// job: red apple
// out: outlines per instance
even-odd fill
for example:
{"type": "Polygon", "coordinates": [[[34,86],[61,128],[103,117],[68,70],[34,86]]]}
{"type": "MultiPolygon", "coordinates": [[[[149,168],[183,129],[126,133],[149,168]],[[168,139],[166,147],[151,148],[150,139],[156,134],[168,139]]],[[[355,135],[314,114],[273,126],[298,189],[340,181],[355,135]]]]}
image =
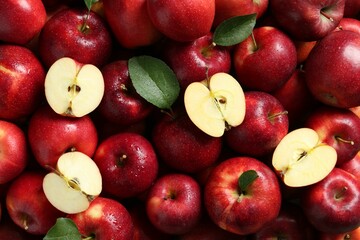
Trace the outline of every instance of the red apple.
{"type": "Polygon", "coordinates": [[[348,109],[344,109],[326,106],[322,106],[324,107],[319,107],[310,113],[305,123],[305,126],[314,129],[319,135],[319,140],[331,146],[336,150],[337,154],[337,160],[336,164],[339,166],[348,161],[352,159],[360,150],[360,118],[356,116],[353,112],[348,109]]]}
{"type": "Polygon", "coordinates": [[[360,34],[360,20],[353,18],[345,18],[345,17],[341,19],[338,26],[335,30],[347,30],[355,32],[360,34]]]}
{"type": "Polygon", "coordinates": [[[280,186],[276,174],[264,163],[256,159],[249,157],[233,157],[222,162],[216,166],[209,177],[204,190],[204,201],[205,207],[210,217],[217,225],[226,230],[241,235],[246,235],[255,233],[271,222],[278,216],[281,206],[281,197],[280,186]],[[250,173],[257,175],[250,184],[244,184],[245,180],[250,173]]]}
{"type": "Polygon", "coordinates": [[[45,235],[51,227],[55,224],[57,218],[65,216],[64,214],[51,205],[51,204],[47,199],[42,188],[42,184],[45,174],[41,172],[34,172],[26,171],[13,181],[8,190],[6,197],[6,208],[10,217],[14,223],[31,234],[38,235],[45,235]]]}
{"type": "Polygon", "coordinates": [[[125,60],[116,60],[105,65],[101,70],[104,78],[105,86],[104,95],[98,108],[99,113],[108,121],[124,126],[132,125],[145,119],[150,114],[153,109],[153,105],[148,102],[137,93],[131,81],[128,70],[128,62],[125,60]]]}
{"type": "Polygon", "coordinates": [[[14,179],[21,174],[27,165],[29,155],[26,137],[24,130],[17,125],[11,122],[0,120],[0,157],[0,184],[8,183],[14,179]]]}
{"type": "Polygon", "coordinates": [[[189,175],[173,173],[168,173],[158,178],[154,184],[149,190],[146,201],[146,213],[151,223],[158,229],[169,234],[183,234],[189,231],[196,226],[200,219],[201,215],[201,190],[199,184],[189,175]]]}
{"type": "Polygon", "coordinates": [[[296,46],[297,54],[297,61],[298,65],[302,65],[306,60],[311,51],[315,45],[316,45],[317,41],[298,41],[294,40],[295,46],[296,46]]]}
{"type": "Polygon", "coordinates": [[[98,66],[98,67],[104,65],[108,60],[111,54],[112,46],[112,39],[110,31],[103,18],[94,12],[73,8],[68,8],[58,12],[49,19],[44,26],[39,37],[39,52],[41,59],[46,67],[50,67],[55,61],[63,57],[69,57],[74,59],[79,62],[86,64],[92,64],[98,66]]]}
{"type": "Polygon", "coordinates": [[[352,174],[360,181],[360,152],[358,152],[352,159],[340,165],[339,168],[340,168],[352,174]]]}
{"type": "Polygon", "coordinates": [[[46,21],[46,10],[44,5],[41,0],[3,0],[0,5],[0,13],[1,11],[0,20],[1,23],[0,28],[0,40],[8,43],[24,45],[30,41],[40,32],[44,25],[46,21]]]}
{"type": "Polygon", "coordinates": [[[308,220],[318,231],[337,234],[352,231],[360,226],[360,183],[355,176],[339,168],[334,168],[330,174],[323,180],[315,184],[310,186],[304,194],[301,203],[304,212],[308,220]]]}
{"type": "Polygon", "coordinates": [[[344,17],[355,18],[357,17],[360,12],[360,2],[356,0],[346,0],[345,2],[344,13],[344,17]]]}
{"type": "Polygon", "coordinates": [[[344,13],[345,0],[325,0],[327,1],[319,0],[294,0],[290,1],[284,0],[269,0],[269,6],[271,10],[271,14],[276,20],[280,27],[286,31],[293,39],[305,41],[312,41],[321,39],[336,28],[344,13]]]}
{"type": "Polygon", "coordinates": [[[246,112],[244,121],[238,126],[230,129],[225,134],[226,143],[235,151],[241,154],[256,157],[261,157],[270,154],[275,148],[280,141],[288,132],[289,125],[287,113],[280,101],[268,93],[257,91],[245,91],[246,112]]]}
{"type": "Polygon", "coordinates": [[[42,65],[33,52],[26,48],[21,46],[1,44],[0,47],[0,84],[2,88],[0,96],[0,118],[18,122],[24,120],[31,115],[40,104],[40,103],[44,98],[44,88],[45,72],[42,65]]]}
{"type": "Polygon", "coordinates": [[[297,56],[295,44],[285,33],[274,27],[268,26],[255,28],[251,37],[250,35],[247,39],[236,45],[233,54],[233,60],[234,68],[238,80],[243,87],[253,90],[268,92],[274,91],[282,86],[290,77],[295,70],[297,65],[297,56]]]}
{"type": "Polygon", "coordinates": [[[36,160],[42,167],[55,169],[57,161],[62,154],[69,151],[79,151],[91,157],[92,157],[95,152],[98,142],[97,130],[92,120],[88,115],[78,118],[62,116],[56,113],[47,105],[45,105],[37,110],[32,116],[29,122],[27,135],[31,150],[36,160]]]}
{"type": "Polygon", "coordinates": [[[156,154],[151,143],[146,138],[139,134],[126,132],[114,134],[99,144],[93,158],[101,173],[103,184],[103,192],[110,194],[119,199],[134,197],[148,189],[156,179],[158,172],[158,163],[156,154]]]}
{"type": "Polygon", "coordinates": [[[147,8],[150,19],[154,26],[167,37],[176,41],[192,41],[209,33],[212,26],[215,14],[215,0],[186,0],[178,1],[156,0],[147,0],[147,8]]]}
{"type": "Polygon", "coordinates": [[[346,108],[354,107],[360,105],[360,95],[358,94],[360,90],[360,83],[357,77],[360,73],[360,65],[358,64],[360,60],[360,34],[352,31],[343,30],[345,31],[333,31],[321,40],[318,43],[313,49],[308,57],[304,67],[307,85],[314,97],[325,104],[332,106],[346,108]]]}
{"type": "Polygon", "coordinates": [[[182,89],[183,91],[191,83],[197,81],[201,81],[209,77],[218,72],[229,72],[231,67],[231,57],[229,49],[219,46],[213,46],[213,34],[209,33],[192,41],[184,43],[171,40],[167,42],[163,49],[163,56],[167,64],[169,65],[176,75],[182,89]]]}
{"type": "Polygon", "coordinates": [[[355,240],[360,239],[360,227],[359,227],[354,230],[349,232],[337,234],[327,233],[322,233],[324,232],[319,233],[319,235],[318,239],[321,240],[355,240]]]}
{"type": "Polygon", "coordinates": [[[103,3],[105,17],[117,40],[123,47],[128,48],[135,48],[147,46],[151,45],[159,41],[162,35],[152,23],[149,17],[147,10],[147,0],[104,0],[103,3]]]}
{"type": "Polygon", "coordinates": [[[99,240],[107,240],[111,239],[116,240],[126,240],[133,239],[134,231],[134,227],[132,219],[130,214],[123,204],[117,201],[110,198],[98,197],[92,201],[88,209],[82,212],[75,214],[68,215],[67,217],[74,221],[82,236],[91,238],[99,240]]]}

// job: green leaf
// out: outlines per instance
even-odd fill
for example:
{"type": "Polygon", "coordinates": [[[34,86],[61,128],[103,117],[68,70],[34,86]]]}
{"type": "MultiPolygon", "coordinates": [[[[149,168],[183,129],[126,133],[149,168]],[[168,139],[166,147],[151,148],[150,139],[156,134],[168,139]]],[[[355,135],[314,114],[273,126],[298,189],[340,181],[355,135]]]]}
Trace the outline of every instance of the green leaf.
{"type": "Polygon", "coordinates": [[[130,77],[133,85],[138,94],[146,100],[161,109],[171,109],[171,107],[176,100],[179,94],[180,90],[179,83],[174,72],[172,70],[166,63],[161,60],[154,57],[143,55],[144,56],[139,56],[129,59],[128,65],[130,77]]]}
{"type": "Polygon", "coordinates": [[[100,0],[84,0],[86,6],[89,11],[91,9],[93,4],[99,1],[100,0]]]}
{"type": "Polygon", "coordinates": [[[215,30],[213,36],[213,40],[217,45],[224,46],[230,46],[235,45],[243,41],[248,37],[249,37],[253,30],[255,26],[256,22],[256,13],[252,14],[232,17],[222,22],[215,30]]]}
{"type": "Polygon", "coordinates": [[[80,240],[82,239],[78,229],[76,225],[71,219],[67,218],[58,218],[54,226],[51,228],[43,239],[46,240],[80,240]]]}
{"type": "Polygon", "coordinates": [[[238,184],[240,189],[242,193],[246,194],[248,186],[252,183],[254,182],[254,180],[258,178],[258,175],[256,171],[254,170],[249,170],[242,173],[238,180],[238,184]]]}

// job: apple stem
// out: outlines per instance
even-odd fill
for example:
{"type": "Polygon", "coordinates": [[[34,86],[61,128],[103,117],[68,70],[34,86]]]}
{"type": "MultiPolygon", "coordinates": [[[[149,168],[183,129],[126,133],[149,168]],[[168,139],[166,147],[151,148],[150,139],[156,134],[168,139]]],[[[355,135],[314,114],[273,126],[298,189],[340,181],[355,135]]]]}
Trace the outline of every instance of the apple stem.
{"type": "Polygon", "coordinates": [[[251,34],[251,38],[253,42],[254,46],[254,51],[257,51],[258,50],[258,46],[255,38],[253,32],[251,34]]]}
{"type": "Polygon", "coordinates": [[[125,164],[125,160],[127,157],[127,155],[126,154],[122,154],[119,159],[118,161],[118,165],[121,167],[123,167],[125,164]]]}
{"type": "Polygon", "coordinates": [[[202,49],[201,53],[204,57],[208,57],[209,55],[209,51],[213,49],[213,48],[217,46],[215,42],[212,42],[210,45],[202,49]]]}
{"type": "Polygon", "coordinates": [[[282,115],[287,115],[288,113],[289,112],[285,110],[285,111],[280,112],[273,114],[269,116],[268,117],[269,120],[271,121],[275,118],[282,115]]]}
{"type": "Polygon", "coordinates": [[[327,13],[322,10],[319,12],[329,20],[332,22],[335,20],[327,14],[327,13]]]}
{"type": "Polygon", "coordinates": [[[23,220],[23,226],[25,230],[28,230],[29,226],[28,225],[28,216],[26,215],[24,215],[23,220]]]}
{"type": "Polygon", "coordinates": [[[347,187],[343,187],[339,192],[335,194],[335,199],[339,199],[342,198],[345,193],[348,189],[347,187]]]}
{"type": "Polygon", "coordinates": [[[89,26],[87,23],[90,16],[90,9],[89,9],[84,19],[84,21],[80,29],[81,32],[86,33],[90,27],[89,26]]]}
{"type": "Polygon", "coordinates": [[[347,140],[342,138],[338,136],[337,136],[334,138],[338,141],[350,144],[350,145],[354,145],[355,143],[355,142],[351,140],[347,140]]]}

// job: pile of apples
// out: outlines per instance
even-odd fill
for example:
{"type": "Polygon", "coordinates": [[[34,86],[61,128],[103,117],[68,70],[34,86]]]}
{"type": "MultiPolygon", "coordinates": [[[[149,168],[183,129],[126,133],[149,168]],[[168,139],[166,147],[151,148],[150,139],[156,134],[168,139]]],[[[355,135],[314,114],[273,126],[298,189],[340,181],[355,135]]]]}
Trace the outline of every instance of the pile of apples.
{"type": "Polygon", "coordinates": [[[318,239],[323,240],[360,239],[360,2],[356,0],[180,0],[2,0],[0,7],[0,239],[39,239],[164,240],[171,239],[192,240],[318,239]]]}

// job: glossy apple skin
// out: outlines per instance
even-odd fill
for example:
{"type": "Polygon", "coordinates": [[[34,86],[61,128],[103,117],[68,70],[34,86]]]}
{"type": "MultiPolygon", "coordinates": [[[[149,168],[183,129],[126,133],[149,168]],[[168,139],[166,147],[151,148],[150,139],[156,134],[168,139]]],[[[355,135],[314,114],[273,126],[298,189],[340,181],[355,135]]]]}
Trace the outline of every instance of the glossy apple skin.
{"type": "Polygon", "coordinates": [[[192,41],[209,33],[212,26],[215,14],[215,0],[188,0],[178,1],[156,0],[147,0],[147,8],[150,19],[154,26],[167,37],[176,41],[184,42],[188,41],[192,41]],[[196,21],[194,21],[194,17],[196,17],[196,21]]]}
{"type": "Polygon", "coordinates": [[[210,217],[217,225],[226,230],[241,235],[245,235],[252,234],[258,231],[267,224],[274,220],[279,215],[281,204],[281,197],[280,186],[276,175],[266,164],[254,158],[248,157],[233,157],[222,162],[214,168],[205,186],[204,193],[204,201],[205,207],[210,217]],[[239,189],[238,181],[241,174],[249,170],[255,170],[259,176],[251,183],[246,194],[242,194],[239,189]]]}
{"type": "Polygon", "coordinates": [[[346,233],[337,234],[327,233],[321,233],[320,231],[318,239],[321,240],[355,240],[360,239],[360,227],[359,227],[354,230],[346,233]]]}
{"type": "Polygon", "coordinates": [[[119,199],[134,197],[148,189],[156,179],[158,172],[158,163],[155,151],[151,143],[146,138],[139,134],[126,132],[115,134],[99,144],[93,158],[101,173],[103,181],[103,191],[114,196],[119,199]]]}
{"type": "Polygon", "coordinates": [[[26,137],[25,131],[17,125],[11,122],[0,120],[0,158],[0,184],[4,184],[14,179],[21,174],[27,165],[29,155],[27,142],[26,137]]]}
{"type": "Polygon", "coordinates": [[[196,81],[201,81],[209,77],[218,72],[223,72],[228,73],[231,68],[231,56],[230,49],[219,46],[212,46],[213,34],[209,33],[189,42],[179,42],[171,40],[164,46],[163,52],[163,56],[166,62],[175,73],[179,82],[181,89],[184,91],[189,84],[196,81]]]}
{"type": "Polygon", "coordinates": [[[336,234],[352,231],[360,226],[360,183],[355,176],[339,168],[334,168],[326,178],[319,182],[309,187],[304,194],[301,200],[301,205],[308,220],[318,231],[336,234]]]}
{"type": "Polygon", "coordinates": [[[352,159],[360,150],[360,118],[348,109],[344,109],[326,106],[322,106],[312,111],[305,122],[305,126],[314,129],[319,135],[320,140],[325,143],[331,146],[336,150],[337,154],[337,167],[348,161],[352,159]],[[353,144],[346,142],[342,141],[353,141],[353,144]]]}
{"type": "Polygon", "coordinates": [[[56,169],[57,160],[65,152],[77,150],[91,157],[92,157],[95,152],[98,142],[98,137],[96,128],[91,118],[87,115],[80,118],[66,117],[55,113],[47,104],[37,110],[32,116],[29,122],[27,135],[31,151],[39,164],[43,167],[47,169],[49,168],[56,169]]]}
{"type": "Polygon", "coordinates": [[[252,90],[268,92],[274,91],[283,85],[291,76],[297,65],[297,56],[295,44],[287,35],[275,27],[267,26],[262,26],[254,29],[253,33],[256,44],[256,46],[251,36],[242,42],[236,45],[233,54],[233,63],[235,72],[238,80],[243,87],[252,90]]]}
{"type": "Polygon", "coordinates": [[[46,21],[46,12],[45,7],[41,0],[3,0],[0,6],[0,13],[1,11],[0,20],[1,23],[0,28],[0,40],[8,43],[24,45],[34,38],[42,29],[46,21]]]}
{"type": "Polygon", "coordinates": [[[151,45],[159,41],[162,35],[152,23],[148,15],[147,8],[147,0],[104,0],[103,3],[104,13],[107,21],[118,42],[125,48],[135,48],[147,46],[151,45]]]}
{"type": "Polygon", "coordinates": [[[101,69],[104,78],[105,88],[104,96],[97,110],[107,120],[114,123],[125,126],[131,125],[139,122],[145,119],[151,112],[154,108],[153,105],[148,102],[137,93],[130,79],[128,68],[128,64],[126,60],[116,60],[106,64],[101,69]]]}
{"type": "Polygon", "coordinates": [[[149,191],[146,200],[146,212],[150,221],[155,227],[168,234],[183,234],[189,231],[199,222],[202,212],[201,210],[202,206],[201,189],[198,183],[189,175],[174,173],[168,173],[158,178],[149,191]]]}
{"type": "Polygon", "coordinates": [[[132,219],[130,214],[123,204],[113,199],[104,197],[96,197],[91,203],[88,209],[82,212],[75,214],[67,215],[67,217],[74,221],[80,232],[83,236],[89,237],[94,235],[94,239],[101,240],[106,240],[110,239],[115,240],[126,240],[133,239],[134,231],[134,227],[132,219]]]}
{"type": "Polygon", "coordinates": [[[169,167],[175,170],[188,173],[193,173],[198,172],[214,164],[217,160],[220,154],[222,146],[222,138],[215,138],[208,135],[203,132],[194,125],[184,111],[180,113],[176,113],[174,117],[166,115],[161,116],[160,120],[157,121],[152,131],[151,141],[158,155],[160,161],[169,167]]]}
{"type": "Polygon", "coordinates": [[[360,34],[360,20],[359,20],[355,18],[345,18],[345,17],[341,19],[338,26],[335,30],[347,30],[355,32],[360,34]]]}
{"type": "Polygon", "coordinates": [[[318,42],[309,55],[304,66],[306,83],[309,89],[315,98],[327,105],[343,108],[348,108],[358,106],[360,105],[360,98],[359,94],[360,88],[360,83],[357,77],[360,73],[360,66],[358,63],[360,59],[360,34],[350,31],[343,30],[345,31],[336,31],[332,32],[318,42]]]}
{"type": "Polygon", "coordinates": [[[358,152],[352,159],[340,165],[339,168],[340,168],[352,174],[360,181],[360,152],[358,152]]]}
{"type": "Polygon", "coordinates": [[[45,235],[51,227],[55,224],[57,218],[66,216],[61,212],[51,205],[51,204],[47,199],[42,188],[42,184],[45,173],[39,172],[26,171],[13,181],[9,187],[6,197],[6,208],[9,215],[16,225],[17,225],[31,234],[38,235],[45,235]]]}
{"type": "Polygon", "coordinates": [[[278,25],[294,39],[304,41],[312,41],[321,39],[336,28],[344,13],[345,0],[315,0],[317,1],[309,0],[296,0],[292,1],[282,0],[273,0],[269,2],[269,7],[271,10],[271,15],[275,18],[278,25]],[[320,10],[324,12],[324,14],[319,14],[320,10]]]}
{"type": "Polygon", "coordinates": [[[86,18],[87,13],[86,9],[68,8],[60,11],[55,14],[47,21],[42,30],[39,37],[39,54],[42,61],[48,69],[57,59],[64,57],[70,57],[84,64],[92,64],[99,67],[105,64],[110,57],[113,43],[110,31],[103,18],[91,10],[89,17],[86,18]],[[85,19],[87,19],[86,24],[89,27],[85,30],[82,30],[85,19]]]}
{"type": "Polygon", "coordinates": [[[288,133],[289,123],[287,114],[281,103],[275,97],[268,93],[257,91],[245,91],[246,112],[244,120],[239,126],[231,128],[231,129],[225,132],[226,143],[235,151],[241,154],[257,157],[261,157],[270,154],[275,148],[283,137],[288,133]]]}
{"type": "Polygon", "coordinates": [[[1,44],[0,49],[0,83],[1,87],[0,102],[0,118],[12,121],[21,122],[31,115],[40,104],[40,103],[44,98],[44,89],[45,71],[41,63],[34,54],[27,48],[21,46],[1,44]]]}

